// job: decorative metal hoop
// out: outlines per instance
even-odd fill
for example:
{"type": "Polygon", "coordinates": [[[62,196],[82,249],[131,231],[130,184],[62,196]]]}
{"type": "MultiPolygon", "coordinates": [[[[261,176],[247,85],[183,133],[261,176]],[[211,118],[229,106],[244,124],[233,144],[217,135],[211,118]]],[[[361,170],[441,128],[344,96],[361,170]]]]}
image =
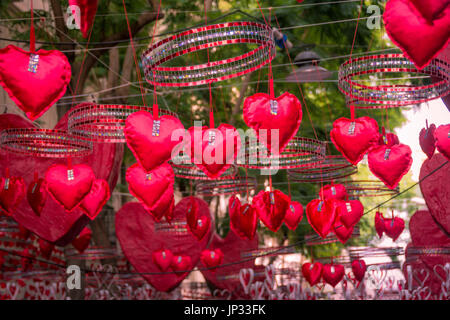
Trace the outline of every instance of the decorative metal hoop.
{"type": "Polygon", "coordinates": [[[388,196],[393,196],[399,193],[399,189],[398,185],[395,189],[390,189],[385,186],[383,182],[376,180],[354,180],[356,181],[349,180],[341,181],[335,182],[344,185],[347,191],[349,198],[369,197],[388,196]]]}
{"type": "Polygon", "coordinates": [[[171,36],[156,43],[142,54],[142,63],[146,79],[149,83],[156,86],[177,87],[202,85],[217,81],[221,81],[241,76],[258,69],[268,63],[274,58],[276,53],[273,32],[269,26],[255,22],[227,22],[188,30],[171,36]],[[191,66],[168,66],[168,62],[179,56],[205,49],[240,43],[258,44],[257,48],[238,56],[216,61],[207,62],[191,66]]]}
{"type": "Polygon", "coordinates": [[[255,177],[233,177],[235,178],[221,180],[217,181],[203,181],[196,184],[196,194],[206,196],[226,195],[243,193],[252,191],[257,189],[257,181],[255,177]]]}

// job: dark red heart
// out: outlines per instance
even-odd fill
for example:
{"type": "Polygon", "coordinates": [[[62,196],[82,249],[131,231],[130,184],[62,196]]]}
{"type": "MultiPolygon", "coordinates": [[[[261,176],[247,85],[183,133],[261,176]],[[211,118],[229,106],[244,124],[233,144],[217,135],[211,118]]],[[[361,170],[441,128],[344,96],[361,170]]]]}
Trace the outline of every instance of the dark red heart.
{"type": "Polygon", "coordinates": [[[126,180],[129,186],[129,192],[140,201],[144,207],[158,222],[162,217],[173,209],[174,197],[174,182],[175,176],[172,167],[166,163],[152,170],[147,173],[140,165],[136,163],[128,168],[126,174],[126,180]]]}
{"type": "Polygon", "coordinates": [[[110,191],[108,183],[102,179],[96,179],[93,184],[89,193],[84,199],[80,205],[80,207],[91,220],[94,220],[98,214],[99,214],[103,207],[110,198],[110,191]]]}
{"type": "Polygon", "coordinates": [[[386,235],[390,237],[393,241],[396,241],[397,239],[403,231],[405,227],[405,225],[404,220],[398,217],[394,217],[392,218],[384,218],[384,231],[386,235]]]}
{"type": "Polygon", "coordinates": [[[338,216],[336,219],[333,229],[333,230],[340,242],[344,244],[349,240],[352,235],[353,231],[353,226],[349,227],[348,227],[341,222],[341,217],[338,216]]]}
{"type": "Polygon", "coordinates": [[[409,146],[402,144],[398,144],[390,147],[386,145],[380,145],[371,149],[368,155],[368,162],[369,168],[373,174],[381,180],[389,189],[395,189],[404,175],[410,170],[412,163],[412,152],[409,146]]]}
{"type": "Polygon", "coordinates": [[[179,144],[183,139],[185,130],[179,119],[173,116],[167,115],[160,116],[158,120],[155,120],[152,114],[146,111],[138,111],[127,117],[124,132],[127,144],[138,162],[146,172],[148,172],[165,163],[171,159],[173,148],[179,144]]]}
{"type": "Polygon", "coordinates": [[[304,277],[308,282],[311,286],[318,284],[322,276],[323,269],[323,265],[319,262],[314,262],[316,263],[304,263],[302,266],[302,273],[304,277]]]}
{"type": "Polygon", "coordinates": [[[419,143],[422,150],[427,156],[430,160],[433,155],[435,151],[436,147],[436,143],[434,135],[435,129],[436,131],[436,127],[433,123],[427,128],[422,128],[420,132],[419,139],[419,143]]]}
{"type": "Polygon", "coordinates": [[[72,8],[72,13],[75,19],[75,21],[79,22],[79,27],[82,34],[84,38],[87,38],[94,21],[98,6],[98,0],[69,0],[69,6],[77,6],[80,10],[80,17],[77,16],[77,11],[72,8]]]}
{"type": "Polygon", "coordinates": [[[348,195],[345,186],[341,184],[329,184],[331,185],[326,185],[321,188],[319,192],[320,198],[324,200],[333,199],[341,200],[345,200],[348,195]]]}
{"type": "Polygon", "coordinates": [[[72,244],[79,253],[82,254],[87,248],[89,246],[92,235],[92,231],[88,228],[84,227],[80,234],[72,241],[72,244]]]}
{"type": "Polygon", "coordinates": [[[197,227],[199,214],[198,206],[198,202],[194,199],[197,199],[194,197],[190,197],[191,202],[186,214],[186,218],[188,226],[192,229],[194,229],[197,227]]]}
{"type": "Polygon", "coordinates": [[[41,256],[45,259],[49,259],[55,246],[55,245],[43,239],[39,239],[38,242],[41,256]]]}
{"type": "Polygon", "coordinates": [[[182,276],[177,272],[183,272],[183,274],[188,274],[190,270],[193,266],[192,265],[192,260],[190,256],[180,255],[176,255],[178,256],[173,256],[171,266],[172,270],[175,271],[178,276],[182,276]]]}
{"type": "Polygon", "coordinates": [[[323,238],[325,238],[333,228],[337,216],[336,213],[337,201],[333,199],[322,201],[324,200],[315,199],[308,203],[306,210],[306,215],[309,223],[316,232],[318,234],[323,238]]]}
{"type": "Polygon", "coordinates": [[[30,206],[36,215],[39,216],[44,208],[47,198],[48,194],[46,188],[44,179],[38,179],[35,177],[34,181],[29,184],[27,191],[27,200],[30,206]]]}
{"type": "Polygon", "coordinates": [[[334,287],[342,280],[345,274],[345,269],[343,265],[337,264],[325,264],[323,267],[322,278],[323,276],[324,281],[334,287]]]}
{"type": "Polygon", "coordinates": [[[233,195],[229,200],[229,204],[228,206],[230,218],[230,227],[233,232],[241,238],[251,240],[255,237],[258,221],[258,214],[253,206],[249,204],[242,205],[240,201],[237,197],[233,195]]]}
{"type": "Polygon", "coordinates": [[[9,44],[6,48],[0,49],[0,83],[12,99],[21,110],[25,112],[26,116],[33,121],[41,116],[64,95],[71,78],[71,67],[66,56],[58,50],[39,50],[33,53],[39,55],[36,72],[29,72],[30,57],[31,53],[9,44]]]}
{"type": "Polygon", "coordinates": [[[390,147],[392,146],[400,143],[399,140],[398,136],[392,133],[385,133],[384,135],[380,135],[380,137],[378,143],[378,144],[383,145],[383,144],[388,146],[390,147]]]}
{"type": "Polygon", "coordinates": [[[442,154],[449,160],[450,160],[450,124],[446,124],[448,125],[442,125],[438,127],[434,133],[434,135],[436,142],[436,147],[438,151],[442,154]]]}
{"type": "Polygon", "coordinates": [[[297,228],[303,217],[303,208],[302,204],[296,201],[291,201],[285,215],[284,220],[285,225],[291,230],[295,230],[297,228]]]}
{"type": "Polygon", "coordinates": [[[24,180],[22,177],[9,176],[8,169],[5,177],[0,178],[0,209],[7,215],[11,216],[15,211],[25,196],[26,192],[26,188],[24,180]]]}
{"type": "Polygon", "coordinates": [[[371,148],[378,143],[379,137],[379,130],[377,122],[373,119],[368,117],[362,117],[354,119],[340,118],[333,122],[333,128],[330,133],[330,137],[337,150],[340,151],[345,158],[355,165],[362,160],[364,156],[369,150],[371,148]]]}
{"type": "Polygon", "coordinates": [[[212,272],[214,272],[218,269],[215,268],[222,264],[224,259],[224,255],[220,248],[217,248],[213,250],[204,250],[202,251],[200,259],[206,268],[210,268],[212,272]]]}
{"type": "Polygon", "coordinates": [[[353,260],[351,264],[353,274],[355,278],[358,282],[361,282],[364,278],[367,267],[365,261],[361,259],[357,260],[353,260]]]}
{"type": "Polygon", "coordinates": [[[171,250],[166,249],[162,249],[152,253],[153,263],[158,267],[161,272],[165,272],[168,271],[172,263],[173,257],[174,257],[172,252],[171,251],[171,250]]]}
{"type": "Polygon", "coordinates": [[[348,228],[352,227],[359,222],[364,213],[364,208],[362,204],[359,200],[350,200],[346,201],[342,201],[338,203],[337,209],[337,214],[340,218],[340,221],[348,228]]]}
{"type": "Polygon", "coordinates": [[[252,201],[252,205],[255,209],[257,213],[259,218],[264,224],[268,228],[273,232],[277,232],[283,222],[286,212],[289,208],[290,200],[288,196],[278,190],[273,190],[272,192],[268,191],[261,191],[254,197],[252,201]]]}
{"type": "Polygon", "coordinates": [[[199,241],[201,241],[207,234],[210,229],[211,221],[210,216],[208,215],[204,215],[202,216],[198,216],[195,227],[191,227],[188,223],[188,228],[197,239],[199,241]]]}
{"type": "Polygon", "coordinates": [[[384,230],[384,219],[382,213],[377,211],[375,215],[374,223],[375,227],[377,233],[380,238],[383,236],[384,230]]]}
{"type": "Polygon", "coordinates": [[[302,118],[302,108],[300,102],[296,96],[286,91],[279,97],[272,100],[268,94],[262,93],[257,93],[245,99],[243,109],[244,121],[250,128],[254,129],[260,143],[264,144],[268,149],[271,154],[278,154],[282,152],[288,143],[296,134],[300,126],[302,118]],[[278,139],[272,139],[273,130],[278,130],[278,139]]]}

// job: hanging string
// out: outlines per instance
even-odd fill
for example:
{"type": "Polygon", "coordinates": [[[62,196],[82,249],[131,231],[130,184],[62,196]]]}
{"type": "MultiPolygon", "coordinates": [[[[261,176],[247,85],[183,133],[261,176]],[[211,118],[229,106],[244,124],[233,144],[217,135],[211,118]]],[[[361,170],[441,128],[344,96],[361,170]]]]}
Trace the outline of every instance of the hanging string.
{"type": "MultiPolygon", "coordinates": [[[[155,82],[153,93],[153,115],[155,119],[158,119],[159,117],[158,104],[157,92],[156,77],[156,73],[154,73],[154,84],[155,82]]],[[[162,0],[159,1],[159,2],[155,24],[153,31],[150,47],[152,46],[155,38],[156,31],[159,18],[160,10],[161,6],[161,2],[162,0]]]]}
{"type": "Polygon", "coordinates": [[[35,51],[35,32],[34,23],[33,4],[33,0],[31,0],[30,3],[31,24],[30,29],[30,52],[34,53],[35,51]]]}
{"type": "MultiPolygon", "coordinates": [[[[211,86],[212,80],[208,82],[209,96],[209,124],[210,128],[215,128],[214,117],[213,99],[212,96],[212,84],[211,86]]],[[[206,0],[204,2],[205,26],[208,22],[207,17],[207,11],[206,0]]],[[[210,59],[209,48],[207,48],[207,51],[208,67],[210,63],[210,59]]]]}

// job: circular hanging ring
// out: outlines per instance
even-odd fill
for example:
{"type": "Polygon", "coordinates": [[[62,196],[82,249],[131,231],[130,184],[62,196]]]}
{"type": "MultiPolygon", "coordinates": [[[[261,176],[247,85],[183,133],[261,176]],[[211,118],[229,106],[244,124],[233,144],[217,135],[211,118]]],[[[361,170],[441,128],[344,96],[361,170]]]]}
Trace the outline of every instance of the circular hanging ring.
{"type": "Polygon", "coordinates": [[[52,158],[82,157],[90,155],[93,147],[92,142],[83,140],[78,136],[63,130],[30,128],[15,128],[11,129],[6,129],[1,132],[0,139],[0,144],[2,149],[8,152],[29,156],[37,157],[52,158]]]}
{"type": "Polygon", "coordinates": [[[385,186],[383,182],[376,180],[358,180],[356,181],[349,180],[345,181],[340,181],[336,182],[345,186],[349,198],[369,197],[388,196],[393,196],[399,193],[399,189],[398,185],[395,189],[391,189],[385,186]]]}
{"type": "Polygon", "coordinates": [[[253,169],[272,170],[289,169],[315,165],[324,161],[326,152],[326,142],[302,137],[294,137],[289,142],[283,151],[280,155],[268,155],[267,148],[260,143],[253,143],[249,141],[246,142],[245,154],[242,154],[238,159],[237,164],[242,167],[253,169]]]}
{"type": "Polygon", "coordinates": [[[383,55],[367,56],[351,59],[341,65],[339,69],[338,82],[340,91],[348,97],[347,102],[352,104],[357,108],[375,108],[398,107],[409,105],[418,104],[444,96],[450,93],[450,65],[444,61],[437,59],[433,59],[430,64],[420,71],[415,67],[413,63],[401,54],[385,54],[383,55]],[[372,82],[377,80],[368,76],[375,76],[377,74],[390,75],[394,76],[391,80],[402,80],[404,83],[398,84],[387,83],[388,79],[383,79],[384,81],[375,85],[366,85],[361,82],[372,82]],[[414,84],[413,80],[417,79],[415,75],[430,77],[436,78],[436,82],[425,85],[414,84]],[[409,77],[398,78],[398,73],[408,73],[409,77]],[[369,78],[366,79],[356,79],[360,76],[365,76],[369,78]]]}
{"type": "Polygon", "coordinates": [[[257,181],[255,177],[234,177],[234,178],[215,181],[203,181],[196,184],[196,194],[205,196],[228,195],[233,194],[237,194],[249,192],[257,189],[257,181]]]}
{"type": "Polygon", "coordinates": [[[158,42],[149,47],[142,55],[142,63],[146,79],[149,83],[156,86],[177,87],[202,85],[217,81],[221,81],[241,76],[258,69],[274,59],[276,53],[273,32],[269,26],[255,22],[228,22],[191,29],[174,35],[158,42]],[[174,66],[170,61],[177,57],[204,49],[242,43],[259,45],[254,49],[240,55],[221,60],[208,62],[190,66],[174,66]]]}
{"type": "MultiPolygon", "coordinates": [[[[126,141],[123,131],[127,117],[133,113],[139,111],[146,111],[151,113],[154,109],[151,107],[120,105],[107,105],[91,103],[83,103],[76,106],[69,111],[68,122],[68,131],[73,134],[79,135],[85,139],[98,142],[111,143],[125,143],[126,141]]],[[[176,114],[166,109],[159,108],[159,115],[167,115],[176,116],[176,114]]]]}
{"type": "Polygon", "coordinates": [[[347,159],[340,155],[327,155],[324,161],[320,163],[309,166],[298,168],[290,169],[286,172],[289,174],[290,179],[294,182],[310,183],[311,182],[325,182],[345,178],[358,172],[358,168],[350,163],[347,159]]]}

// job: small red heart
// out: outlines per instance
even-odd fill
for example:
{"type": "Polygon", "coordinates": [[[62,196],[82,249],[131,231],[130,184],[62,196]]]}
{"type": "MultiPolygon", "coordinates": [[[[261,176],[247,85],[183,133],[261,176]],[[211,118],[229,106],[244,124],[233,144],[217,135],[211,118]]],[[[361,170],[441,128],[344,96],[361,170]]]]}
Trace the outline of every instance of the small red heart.
{"type": "Polygon", "coordinates": [[[84,199],[80,205],[80,207],[91,220],[94,220],[98,214],[99,214],[103,207],[110,198],[110,191],[108,183],[102,179],[96,179],[93,184],[89,193],[84,199]]]}
{"type": "Polygon", "coordinates": [[[324,281],[334,287],[342,280],[345,274],[345,269],[343,265],[337,264],[325,264],[323,267],[322,278],[323,276],[324,281]]]}
{"type": "Polygon", "coordinates": [[[152,253],[153,262],[162,272],[166,272],[170,267],[172,263],[173,258],[174,258],[173,254],[170,250],[166,249],[162,249],[152,253]]]}
{"type": "Polygon", "coordinates": [[[255,209],[252,205],[248,204],[241,205],[240,201],[234,194],[229,200],[229,205],[230,227],[233,232],[241,238],[251,240],[255,237],[258,221],[258,214],[255,209]]]}
{"type": "Polygon", "coordinates": [[[217,128],[209,128],[205,126],[201,127],[193,127],[189,128],[188,132],[190,136],[190,144],[187,145],[187,153],[190,154],[192,162],[211,179],[215,179],[221,176],[233,163],[239,153],[241,145],[241,138],[235,127],[228,124],[222,124],[217,128]]]}
{"type": "Polygon", "coordinates": [[[403,231],[405,227],[405,225],[404,220],[398,217],[393,217],[395,218],[384,218],[384,231],[388,237],[389,236],[394,241],[398,240],[397,239],[403,231]]]}
{"type": "Polygon", "coordinates": [[[0,50],[0,83],[12,99],[28,118],[33,121],[41,116],[64,95],[71,78],[71,67],[66,56],[58,50],[38,50],[34,54],[39,55],[36,72],[30,72],[29,69],[31,52],[24,51],[23,49],[10,45],[0,50]]]}
{"type": "Polygon", "coordinates": [[[221,249],[217,248],[213,250],[204,250],[202,251],[200,259],[205,266],[206,267],[212,269],[210,270],[214,272],[218,269],[214,269],[223,263],[224,255],[221,249]]]}
{"type": "Polygon", "coordinates": [[[302,108],[300,102],[296,96],[286,91],[279,97],[272,100],[268,94],[262,93],[257,93],[245,99],[243,109],[244,121],[250,128],[254,129],[260,143],[263,143],[271,154],[278,154],[282,152],[288,143],[296,134],[300,126],[302,118],[302,108]],[[278,130],[278,139],[272,141],[272,130],[278,130]]]}
{"type": "Polygon", "coordinates": [[[334,225],[333,230],[340,242],[344,244],[349,240],[352,235],[353,231],[353,226],[349,227],[348,227],[341,222],[341,217],[338,216],[336,220],[334,225]]]}
{"type": "Polygon", "coordinates": [[[359,222],[364,213],[364,208],[362,204],[359,200],[351,200],[347,201],[342,201],[338,203],[337,209],[337,214],[340,218],[340,221],[348,228],[352,227],[359,222]]]}
{"type": "Polygon", "coordinates": [[[173,256],[172,260],[171,267],[175,272],[187,271],[191,269],[192,267],[192,261],[190,256],[178,255],[177,256],[173,256]]]}
{"type": "Polygon", "coordinates": [[[380,135],[380,137],[378,143],[379,144],[381,145],[384,144],[390,147],[392,146],[400,143],[399,140],[398,136],[393,133],[385,133],[384,135],[380,135]]]}
{"type": "Polygon", "coordinates": [[[45,180],[41,178],[42,179],[36,179],[29,184],[27,191],[27,199],[30,206],[36,215],[39,217],[45,205],[47,198],[48,194],[46,190],[45,184],[45,180]]]}
{"type": "Polygon", "coordinates": [[[435,129],[436,131],[436,127],[433,123],[427,128],[422,128],[420,132],[419,139],[419,143],[422,150],[427,156],[430,160],[433,155],[435,151],[436,147],[436,143],[434,135],[435,129]]]}
{"type": "Polygon", "coordinates": [[[46,188],[54,200],[64,207],[69,212],[79,206],[83,200],[89,193],[96,176],[89,165],[83,164],[73,165],[70,170],[67,165],[61,164],[56,164],[49,167],[45,175],[46,188]],[[70,171],[74,171],[71,177],[70,171]]]}
{"type": "Polygon", "coordinates": [[[384,229],[384,219],[382,213],[381,213],[377,211],[375,215],[374,223],[376,231],[379,237],[381,238],[385,230],[384,229]]]}
{"type": "Polygon", "coordinates": [[[198,202],[197,202],[195,197],[189,197],[190,201],[190,205],[187,211],[186,216],[186,220],[188,225],[191,229],[195,229],[197,227],[198,223],[199,213],[198,202]]]}
{"type": "Polygon", "coordinates": [[[369,168],[373,174],[381,180],[389,189],[395,189],[402,178],[409,170],[412,164],[412,152],[409,146],[403,144],[399,144],[391,147],[384,145],[380,145],[371,149],[368,156],[368,162],[369,168]]]}
{"type": "Polygon", "coordinates": [[[297,228],[303,217],[303,208],[302,204],[296,201],[291,201],[287,211],[284,218],[284,222],[287,227],[291,230],[295,230],[297,228]]]}
{"type": "Polygon", "coordinates": [[[41,254],[44,259],[49,259],[55,246],[55,245],[43,239],[39,239],[38,242],[41,254]]]}
{"type": "Polygon", "coordinates": [[[325,238],[333,228],[337,216],[336,213],[337,201],[333,199],[322,201],[324,200],[315,199],[308,203],[306,210],[306,215],[309,223],[316,232],[318,234],[323,238],[325,238]]]}
{"type": "Polygon", "coordinates": [[[255,209],[257,213],[259,218],[264,224],[268,228],[273,232],[277,232],[283,222],[286,213],[289,208],[290,200],[288,196],[278,190],[272,191],[261,191],[254,197],[252,201],[252,205],[255,209]]]}
{"type": "Polygon", "coordinates": [[[357,260],[353,260],[351,264],[353,274],[355,278],[358,282],[361,282],[364,278],[367,267],[365,261],[361,259],[357,260]]]}
{"type": "Polygon", "coordinates": [[[345,186],[341,184],[329,184],[331,185],[326,185],[321,188],[319,192],[320,198],[324,200],[333,199],[341,200],[345,200],[348,195],[345,186]]]}
{"type": "Polygon", "coordinates": [[[378,143],[379,137],[379,130],[377,122],[373,119],[368,117],[361,117],[354,119],[340,118],[333,122],[333,128],[330,133],[330,137],[337,150],[341,152],[344,157],[350,162],[355,165],[362,160],[364,156],[369,150],[371,148],[378,143]]]}
{"type": "Polygon", "coordinates": [[[438,127],[434,133],[434,135],[436,142],[436,147],[438,151],[442,154],[449,160],[450,160],[450,124],[446,124],[448,125],[442,125],[438,127]]]}
{"type": "Polygon", "coordinates": [[[125,125],[124,132],[127,144],[138,162],[146,172],[148,172],[165,163],[171,159],[173,148],[179,144],[183,139],[185,130],[179,119],[173,116],[167,115],[160,116],[158,120],[155,120],[152,114],[146,111],[138,111],[127,117],[125,125]]]}
{"type": "Polygon", "coordinates": [[[85,227],[80,233],[72,242],[72,244],[79,253],[81,254],[86,250],[89,245],[92,236],[92,232],[89,228],[85,227]]]}
{"type": "Polygon", "coordinates": [[[75,19],[75,21],[79,21],[80,23],[79,27],[82,34],[84,38],[87,38],[89,33],[88,33],[92,26],[94,21],[98,6],[98,0],[69,0],[69,6],[78,6],[80,10],[80,17],[77,16],[77,11],[72,9],[72,13],[75,19]]]}
{"type": "Polygon", "coordinates": [[[415,65],[418,69],[422,69],[428,65],[440,52],[446,48],[450,40],[450,6],[446,5],[431,6],[432,1],[425,1],[421,0],[417,1],[413,4],[410,0],[391,0],[387,2],[383,16],[386,30],[389,37],[415,65]]]}
{"type": "Polygon", "coordinates": [[[25,183],[22,177],[9,177],[9,174],[7,172],[7,177],[2,177],[0,180],[0,208],[8,215],[12,215],[25,196],[26,192],[26,188],[25,183]]]}
{"type": "Polygon", "coordinates": [[[317,284],[320,280],[322,276],[323,269],[323,265],[319,262],[316,262],[312,264],[310,263],[304,263],[302,266],[302,273],[305,279],[307,280],[311,287],[317,284]]]}
{"type": "Polygon", "coordinates": [[[174,182],[175,176],[172,168],[169,164],[165,163],[147,173],[140,165],[136,163],[128,168],[126,174],[126,180],[129,186],[130,193],[138,199],[149,213],[158,221],[169,211],[173,210],[174,200],[174,182]]]}
{"type": "Polygon", "coordinates": [[[210,217],[208,215],[205,215],[198,217],[196,222],[196,226],[192,227],[188,224],[189,228],[189,229],[192,233],[197,239],[199,241],[201,241],[209,231],[211,223],[210,217]]]}

